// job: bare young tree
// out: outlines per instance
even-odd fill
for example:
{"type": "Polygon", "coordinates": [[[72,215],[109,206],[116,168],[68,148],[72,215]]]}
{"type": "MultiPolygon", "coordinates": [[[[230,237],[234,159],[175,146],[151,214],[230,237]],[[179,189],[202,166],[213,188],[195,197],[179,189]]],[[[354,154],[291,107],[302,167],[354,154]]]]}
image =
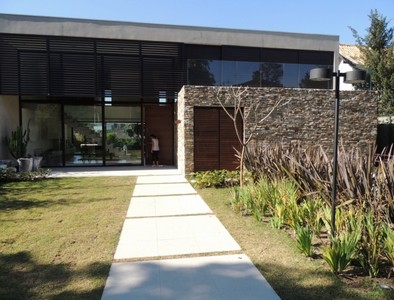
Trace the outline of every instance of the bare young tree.
{"type": "Polygon", "coordinates": [[[222,87],[217,90],[216,98],[218,102],[233,123],[236,135],[241,147],[239,154],[239,156],[240,188],[244,185],[245,156],[247,147],[254,137],[257,129],[262,125],[275,110],[279,105],[283,106],[290,102],[290,100],[285,101],[282,97],[272,105],[274,106],[263,108],[264,104],[268,105],[259,98],[252,98],[248,96],[250,89],[249,87],[222,87]],[[240,128],[238,126],[238,120],[241,119],[243,132],[240,132],[240,128]]]}

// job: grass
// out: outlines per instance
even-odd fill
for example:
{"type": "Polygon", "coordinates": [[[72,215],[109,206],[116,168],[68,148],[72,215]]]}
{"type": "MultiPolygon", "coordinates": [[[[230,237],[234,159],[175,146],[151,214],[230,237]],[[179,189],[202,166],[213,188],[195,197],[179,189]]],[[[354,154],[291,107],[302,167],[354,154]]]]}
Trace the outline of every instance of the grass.
{"type": "Polygon", "coordinates": [[[348,278],[346,283],[342,282],[347,278],[340,279],[330,272],[328,267],[322,259],[310,259],[299,253],[295,240],[290,238],[286,231],[273,229],[268,223],[257,222],[255,218],[242,216],[234,213],[228,205],[229,189],[217,189],[212,188],[198,190],[199,193],[214,212],[223,224],[240,245],[245,253],[249,256],[256,266],[282,299],[295,299],[299,300],[306,299],[355,299],[359,300],[380,299],[394,299],[393,291],[382,290],[378,285],[377,281],[368,278],[353,280],[348,278]]]}
{"type": "Polygon", "coordinates": [[[41,181],[0,184],[0,299],[100,299],[114,254],[135,181],[130,177],[98,177],[94,178],[73,178],[51,179],[41,181]]]}

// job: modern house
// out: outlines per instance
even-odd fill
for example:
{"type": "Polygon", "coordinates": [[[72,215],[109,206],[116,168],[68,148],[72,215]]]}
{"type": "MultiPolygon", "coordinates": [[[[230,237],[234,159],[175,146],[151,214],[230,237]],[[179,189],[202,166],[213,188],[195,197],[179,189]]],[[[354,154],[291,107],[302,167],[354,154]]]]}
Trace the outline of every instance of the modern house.
{"type": "MultiPolygon", "coordinates": [[[[61,166],[81,166],[144,165],[150,163],[149,135],[154,134],[160,138],[160,164],[177,165],[186,172],[207,168],[216,161],[215,168],[231,167],[219,157],[233,159],[235,139],[231,126],[224,126],[225,120],[209,92],[220,86],[250,86],[258,95],[290,94],[295,99],[289,109],[294,112],[294,104],[315,103],[313,120],[305,121],[293,116],[291,122],[265,127],[266,132],[287,124],[281,136],[274,135],[280,140],[307,139],[310,134],[300,127],[302,123],[333,119],[330,115],[319,117],[320,109],[327,106],[313,100],[312,90],[319,93],[321,99],[332,92],[332,82],[325,83],[313,82],[308,79],[309,70],[316,67],[329,67],[337,70],[339,37],[324,35],[148,24],[0,14],[0,141],[19,125],[30,130],[31,141],[27,149],[30,154],[44,157],[43,164],[48,167],[61,166]],[[211,138],[215,145],[210,148],[198,147],[207,143],[211,138]],[[228,154],[221,153],[224,148],[230,149],[228,154]],[[301,133],[301,138],[295,137],[294,133],[301,133]],[[295,120],[300,123],[287,126],[295,120]]],[[[0,148],[0,158],[10,157],[3,141],[0,148]]],[[[369,112],[363,116],[374,123],[375,115],[369,112]]],[[[364,141],[376,138],[369,131],[364,141]]],[[[354,119],[348,122],[354,127],[354,119]]],[[[360,136],[360,132],[355,132],[354,136],[360,136]]],[[[310,123],[311,128],[319,127],[310,123]]]]}

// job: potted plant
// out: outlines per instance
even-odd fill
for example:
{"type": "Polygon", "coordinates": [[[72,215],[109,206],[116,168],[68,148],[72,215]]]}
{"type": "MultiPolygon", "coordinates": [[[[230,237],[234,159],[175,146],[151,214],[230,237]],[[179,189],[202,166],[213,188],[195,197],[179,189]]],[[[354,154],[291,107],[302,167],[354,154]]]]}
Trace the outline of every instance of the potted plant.
{"type": "Polygon", "coordinates": [[[30,140],[30,130],[28,124],[28,128],[24,131],[19,125],[16,130],[11,132],[11,137],[6,137],[5,140],[7,146],[9,150],[11,155],[17,160],[19,167],[19,171],[26,172],[32,170],[32,158],[27,158],[26,156],[27,150],[27,146],[30,140]]]}

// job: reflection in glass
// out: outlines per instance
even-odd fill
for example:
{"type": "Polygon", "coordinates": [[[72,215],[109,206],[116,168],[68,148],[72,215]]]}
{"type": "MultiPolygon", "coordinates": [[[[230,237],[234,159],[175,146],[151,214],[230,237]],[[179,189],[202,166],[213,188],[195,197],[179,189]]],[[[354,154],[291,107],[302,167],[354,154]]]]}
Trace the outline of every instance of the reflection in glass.
{"type": "Polygon", "coordinates": [[[142,165],[142,136],[141,113],[141,106],[129,107],[125,107],[109,106],[105,108],[106,123],[105,121],[106,135],[106,165],[123,164],[129,164],[142,165]]]}
{"type": "Polygon", "coordinates": [[[283,74],[284,72],[283,81],[283,85],[284,87],[293,88],[298,88],[300,84],[300,75],[299,77],[300,66],[299,64],[289,63],[285,63],[287,64],[283,64],[283,74]]]}
{"type": "Polygon", "coordinates": [[[259,86],[270,87],[283,87],[282,80],[284,73],[283,67],[281,63],[263,62],[265,63],[261,63],[260,67],[261,85],[259,86]]]}
{"type": "Polygon", "coordinates": [[[188,62],[188,84],[193,85],[208,85],[239,86],[262,87],[281,87],[296,88],[300,87],[307,88],[321,88],[326,89],[331,87],[332,83],[313,82],[309,80],[309,73],[310,69],[318,67],[318,65],[289,63],[261,62],[235,61],[207,60],[197,59],[190,59],[188,62]]]}
{"type": "Polygon", "coordinates": [[[89,106],[80,106],[66,105],[64,108],[64,122],[65,144],[65,149],[66,165],[103,165],[102,126],[102,119],[101,106],[97,106],[93,105],[89,106]]]}
{"type": "Polygon", "coordinates": [[[250,86],[259,87],[260,83],[259,62],[232,61],[223,61],[223,86],[250,86]]]}
{"type": "Polygon", "coordinates": [[[332,66],[325,65],[305,64],[301,65],[300,66],[299,71],[300,77],[299,75],[300,79],[299,87],[302,88],[306,88],[327,89],[331,89],[332,87],[333,80],[325,81],[315,81],[309,80],[309,73],[311,69],[318,68],[329,68],[332,66]]]}
{"type": "Polygon", "coordinates": [[[188,84],[193,85],[202,85],[211,86],[215,85],[216,82],[214,73],[212,73],[210,66],[210,60],[196,59],[191,59],[189,60],[188,61],[188,84]]]}
{"type": "Polygon", "coordinates": [[[22,103],[22,123],[25,130],[29,125],[30,133],[30,141],[27,148],[28,155],[42,157],[41,165],[46,166],[62,166],[62,147],[61,116],[61,109],[60,104],[48,104],[26,103],[22,103]]]}

